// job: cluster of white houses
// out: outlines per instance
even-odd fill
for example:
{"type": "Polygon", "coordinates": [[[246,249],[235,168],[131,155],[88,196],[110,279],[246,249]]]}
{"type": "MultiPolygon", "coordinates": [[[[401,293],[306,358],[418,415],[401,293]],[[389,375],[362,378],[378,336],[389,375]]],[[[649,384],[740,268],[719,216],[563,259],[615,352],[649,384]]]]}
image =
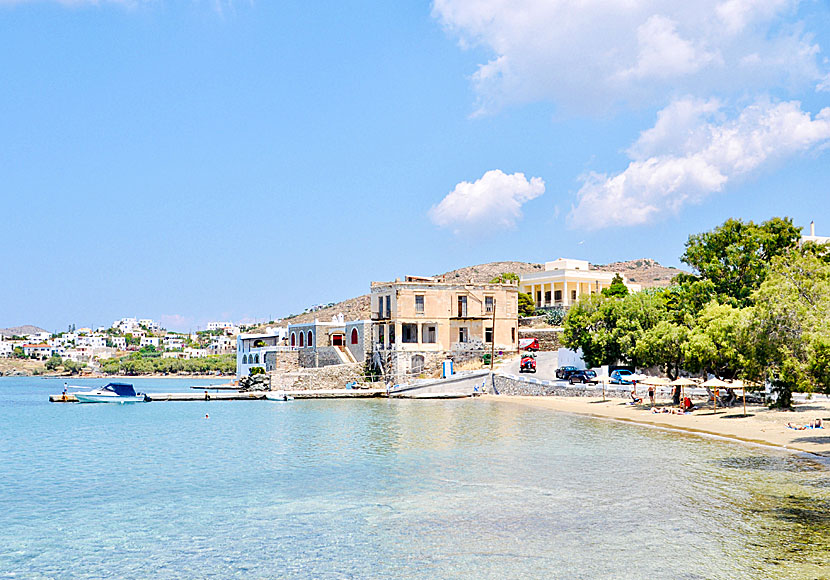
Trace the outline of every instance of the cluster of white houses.
{"type": "MultiPolygon", "coordinates": [[[[237,336],[237,376],[246,376],[255,366],[270,372],[294,363],[302,367],[317,367],[344,363],[367,362],[378,372],[396,380],[411,376],[436,373],[443,360],[465,361],[489,351],[514,352],[518,351],[518,292],[530,294],[539,309],[560,307],[566,309],[581,296],[601,291],[611,286],[616,273],[591,270],[586,260],[559,259],[545,264],[544,270],[521,276],[519,281],[500,283],[478,283],[414,276],[392,282],[372,282],[370,295],[371,313],[369,320],[344,321],[342,315],[329,322],[317,321],[273,329],[261,334],[241,334],[237,336]]],[[[621,277],[632,292],[641,287],[621,277]]]]}
{"type": "Polygon", "coordinates": [[[0,357],[13,357],[16,348],[21,348],[24,357],[44,360],[56,356],[80,362],[108,359],[124,351],[135,350],[151,346],[161,352],[163,358],[190,359],[222,354],[233,354],[237,348],[234,336],[240,330],[233,323],[221,322],[209,323],[209,330],[220,331],[206,338],[193,333],[186,335],[165,332],[158,323],[151,319],[123,318],[114,322],[110,328],[100,327],[94,331],[90,328],[82,328],[54,335],[48,332],[37,332],[15,340],[7,339],[0,335],[0,357]],[[128,344],[127,334],[134,339],[132,344],[128,344]]]}

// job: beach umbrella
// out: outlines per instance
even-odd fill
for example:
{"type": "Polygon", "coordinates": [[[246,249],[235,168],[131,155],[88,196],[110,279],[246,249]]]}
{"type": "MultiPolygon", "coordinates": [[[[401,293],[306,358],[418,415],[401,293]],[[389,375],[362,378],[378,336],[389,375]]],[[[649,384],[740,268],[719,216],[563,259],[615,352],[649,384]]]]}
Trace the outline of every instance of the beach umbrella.
{"type": "Polygon", "coordinates": [[[743,413],[746,418],[746,389],[742,381],[736,380],[730,385],[734,388],[739,388],[742,390],[743,408],[743,413]]]}
{"type": "MultiPolygon", "coordinates": [[[[704,382],[701,386],[705,387],[716,388],[725,388],[731,385],[717,378],[713,378],[704,382]]],[[[717,398],[716,393],[713,393],[713,413],[716,413],[717,407],[717,398]]]]}
{"type": "Polygon", "coordinates": [[[643,374],[634,373],[625,377],[633,383],[633,388],[636,395],[636,389],[637,383],[641,382],[649,378],[648,376],[643,374]]]}
{"type": "Polygon", "coordinates": [[[662,377],[649,377],[643,381],[641,381],[645,384],[653,386],[667,386],[671,384],[671,382],[669,379],[662,377]]]}
{"type": "Polygon", "coordinates": [[[602,383],[602,389],[603,401],[604,403],[606,399],[605,396],[605,383],[610,380],[610,376],[606,373],[605,373],[595,378],[602,383]]]}
{"type": "Polygon", "coordinates": [[[670,383],[671,386],[680,386],[682,390],[681,393],[681,406],[682,404],[682,399],[685,398],[685,386],[697,385],[697,383],[687,378],[682,377],[678,377],[678,378],[670,383]]]}

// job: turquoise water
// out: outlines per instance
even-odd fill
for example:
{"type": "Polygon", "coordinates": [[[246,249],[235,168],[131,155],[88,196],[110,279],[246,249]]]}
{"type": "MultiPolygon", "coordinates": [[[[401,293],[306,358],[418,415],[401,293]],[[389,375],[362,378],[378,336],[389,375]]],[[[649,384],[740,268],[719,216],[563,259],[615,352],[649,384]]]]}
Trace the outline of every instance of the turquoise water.
{"type": "MultiPolygon", "coordinates": [[[[507,402],[479,400],[422,401],[328,400],[151,403],[131,405],[49,404],[46,397],[62,390],[62,382],[36,378],[1,378],[0,383],[0,577],[21,578],[675,578],[830,578],[830,473],[821,463],[768,450],[618,423],[561,414],[507,402]]],[[[195,381],[135,381],[139,390],[165,392],[185,389],[195,381]]]]}

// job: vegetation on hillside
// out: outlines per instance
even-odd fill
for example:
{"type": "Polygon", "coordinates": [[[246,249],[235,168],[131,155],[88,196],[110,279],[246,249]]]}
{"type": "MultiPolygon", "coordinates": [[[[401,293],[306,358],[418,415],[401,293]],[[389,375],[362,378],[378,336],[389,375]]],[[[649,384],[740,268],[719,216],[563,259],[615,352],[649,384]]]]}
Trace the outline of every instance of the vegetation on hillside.
{"type": "Polygon", "coordinates": [[[137,352],[128,356],[107,360],[102,363],[102,371],[107,374],[131,375],[154,374],[175,374],[179,373],[194,374],[204,374],[217,371],[223,374],[233,374],[236,370],[236,357],[232,354],[211,356],[191,359],[163,358],[148,352],[143,353],[137,352]]]}

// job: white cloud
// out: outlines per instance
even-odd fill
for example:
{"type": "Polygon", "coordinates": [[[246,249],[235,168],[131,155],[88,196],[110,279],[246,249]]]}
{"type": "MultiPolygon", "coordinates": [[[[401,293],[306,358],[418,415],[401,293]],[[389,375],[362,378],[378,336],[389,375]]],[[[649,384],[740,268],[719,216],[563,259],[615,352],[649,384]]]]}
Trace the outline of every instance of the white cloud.
{"type": "Polygon", "coordinates": [[[522,216],[521,208],[524,203],[542,195],[545,190],[544,181],[537,176],[527,180],[523,173],[506,174],[499,170],[489,170],[479,179],[472,183],[464,181],[460,183],[438,204],[430,209],[429,214],[431,221],[439,226],[455,228],[456,233],[468,229],[479,229],[485,226],[515,227],[516,223],[522,216]]]}
{"type": "Polygon", "coordinates": [[[491,112],[506,104],[548,100],[566,108],[594,112],[622,102],[636,105],[661,104],[667,93],[715,92],[744,94],[746,90],[759,89],[766,92],[773,87],[814,86],[828,73],[818,61],[818,48],[803,24],[794,20],[798,0],[699,0],[695,2],[606,0],[434,0],[433,15],[465,47],[479,46],[492,53],[490,61],[481,64],[472,77],[479,99],[480,112],[491,112]]]}
{"type": "Polygon", "coordinates": [[[690,98],[675,101],[658,114],[658,120],[654,127],[643,132],[628,152],[632,160],[625,170],[615,175],[591,173],[583,177],[583,184],[577,195],[577,204],[570,213],[569,220],[572,226],[594,229],[612,226],[629,226],[647,223],[663,214],[676,212],[685,205],[699,202],[711,194],[721,191],[729,181],[751,172],[766,164],[809,150],[830,141],[830,107],[823,109],[813,118],[796,101],[776,103],[761,101],[745,108],[735,118],[726,118],[721,106],[715,101],[704,101],[690,98]]]}

